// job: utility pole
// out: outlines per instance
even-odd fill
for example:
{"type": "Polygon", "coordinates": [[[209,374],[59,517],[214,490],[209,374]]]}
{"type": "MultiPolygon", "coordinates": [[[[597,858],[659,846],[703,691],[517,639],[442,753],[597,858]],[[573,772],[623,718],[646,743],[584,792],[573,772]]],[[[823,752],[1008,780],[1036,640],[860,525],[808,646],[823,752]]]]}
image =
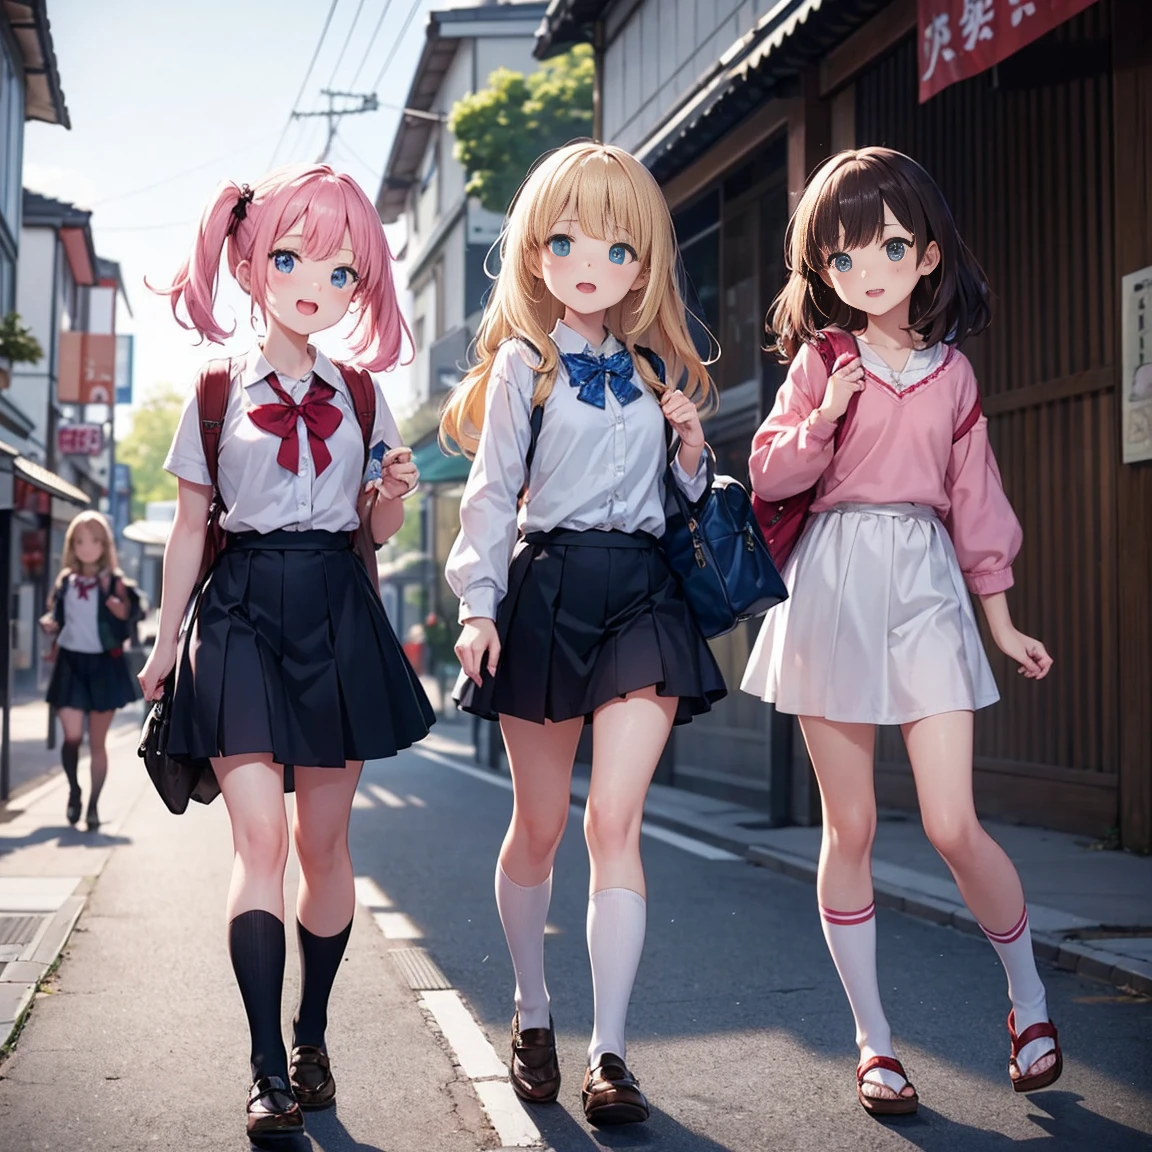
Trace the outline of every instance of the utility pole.
{"type": "Polygon", "coordinates": [[[380,107],[375,93],[364,94],[344,92],[322,89],[321,94],[327,97],[329,106],[327,110],[310,112],[292,112],[291,117],[295,119],[322,116],[328,118],[328,130],[324,146],[316,162],[321,163],[326,160],[337,131],[340,118],[344,116],[376,111],[380,107]],[[336,100],[360,101],[359,106],[347,107],[337,107],[336,100]]]}

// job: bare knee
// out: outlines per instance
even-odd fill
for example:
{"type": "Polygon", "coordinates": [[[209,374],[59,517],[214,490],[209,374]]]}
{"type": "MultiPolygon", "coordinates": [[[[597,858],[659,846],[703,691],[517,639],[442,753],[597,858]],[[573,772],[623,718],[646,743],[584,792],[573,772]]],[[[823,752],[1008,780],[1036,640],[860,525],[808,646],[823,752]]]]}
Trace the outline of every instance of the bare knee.
{"type": "Polygon", "coordinates": [[[585,814],[584,825],[585,837],[590,855],[596,859],[608,859],[620,857],[635,849],[639,841],[641,813],[622,812],[617,807],[597,802],[589,798],[585,814]]]}
{"type": "Polygon", "coordinates": [[[839,812],[834,814],[825,813],[823,834],[828,850],[845,863],[864,867],[870,859],[876,828],[876,815],[874,810],[862,811],[839,812]]]}
{"type": "Polygon", "coordinates": [[[974,813],[957,813],[925,815],[923,820],[925,832],[933,846],[947,863],[963,863],[973,856],[985,834],[974,813]]]}
{"type": "Polygon", "coordinates": [[[566,807],[563,813],[542,817],[538,815],[530,819],[518,813],[514,814],[511,832],[517,848],[530,865],[539,866],[551,861],[562,839],[566,824],[567,812],[566,807]]]}
{"type": "Polygon", "coordinates": [[[288,846],[287,832],[282,815],[271,814],[267,817],[256,817],[232,826],[235,851],[247,868],[265,874],[283,871],[286,863],[288,846]]]}

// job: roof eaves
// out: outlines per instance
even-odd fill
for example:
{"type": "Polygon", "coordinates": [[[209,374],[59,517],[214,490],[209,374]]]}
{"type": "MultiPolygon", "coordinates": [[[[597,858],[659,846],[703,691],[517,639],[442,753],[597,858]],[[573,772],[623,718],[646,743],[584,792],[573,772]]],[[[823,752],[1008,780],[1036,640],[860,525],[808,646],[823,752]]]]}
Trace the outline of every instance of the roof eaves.
{"type": "Polygon", "coordinates": [[[21,50],[25,85],[25,118],[51,123],[70,129],[71,123],[62,89],[51,33],[45,0],[3,0],[4,11],[21,50]]]}
{"type": "Polygon", "coordinates": [[[609,6],[610,0],[550,0],[537,32],[533,55],[540,61],[564,52],[577,44],[591,42],[595,23],[609,6]]]}

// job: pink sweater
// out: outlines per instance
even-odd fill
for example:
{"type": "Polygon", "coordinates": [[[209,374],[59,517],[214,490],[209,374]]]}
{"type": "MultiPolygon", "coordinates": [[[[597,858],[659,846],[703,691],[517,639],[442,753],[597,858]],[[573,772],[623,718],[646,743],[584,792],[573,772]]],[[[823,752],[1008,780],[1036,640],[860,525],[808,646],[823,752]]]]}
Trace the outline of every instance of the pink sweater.
{"type": "Polygon", "coordinates": [[[817,484],[813,514],[843,502],[883,504],[910,502],[933,507],[948,530],[969,589],[980,596],[1004,591],[1013,585],[1012,563],[1022,543],[1022,530],[1005,494],[982,416],[967,435],[953,445],[953,434],[976,400],[977,384],[968,359],[950,347],[940,365],[923,380],[899,393],[869,371],[854,414],[835,454],[833,441],[836,425],[814,411],[822,401],[828,376],[818,353],[806,344],[793,362],[769,416],[754,437],[750,468],[753,491],[765,501],[779,501],[817,484]]]}

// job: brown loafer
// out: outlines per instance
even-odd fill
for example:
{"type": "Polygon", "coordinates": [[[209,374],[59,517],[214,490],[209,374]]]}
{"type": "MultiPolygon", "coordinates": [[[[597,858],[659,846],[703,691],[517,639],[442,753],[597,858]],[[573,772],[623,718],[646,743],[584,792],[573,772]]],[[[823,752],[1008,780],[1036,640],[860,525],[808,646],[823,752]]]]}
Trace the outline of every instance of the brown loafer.
{"type": "Polygon", "coordinates": [[[302,1109],[313,1110],[326,1108],[334,1104],[336,1088],[327,1053],[321,1048],[308,1045],[298,1045],[292,1049],[289,1067],[289,1076],[291,1087],[297,1101],[302,1109]]]}
{"type": "Polygon", "coordinates": [[[250,1138],[302,1132],[304,1124],[303,1116],[290,1088],[281,1077],[277,1076],[259,1077],[250,1088],[247,1105],[247,1133],[250,1138]]]}
{"type": "Polygon", "coordinates": [[[598,1126],[648,1121],[650,1112],[648,1102],[640,1090],[638,1082],[628,1070],[623,1060],[614,1054],[608,1053],[602,1055],[596,1067],[586,1070],[581,1096],[586,1118],[589,1123],[598,1126]]]}
{"type": "Polygon", "coordinates": [[[561,1078],[551,1017],[548,1028],[519,1029],[518,1011],[511,1024],[511,1047],[510,1078],[513,1089],[520,1098],[532,1103],[548,1103],[556,1100],[560,1089],[561,1078]]]}

